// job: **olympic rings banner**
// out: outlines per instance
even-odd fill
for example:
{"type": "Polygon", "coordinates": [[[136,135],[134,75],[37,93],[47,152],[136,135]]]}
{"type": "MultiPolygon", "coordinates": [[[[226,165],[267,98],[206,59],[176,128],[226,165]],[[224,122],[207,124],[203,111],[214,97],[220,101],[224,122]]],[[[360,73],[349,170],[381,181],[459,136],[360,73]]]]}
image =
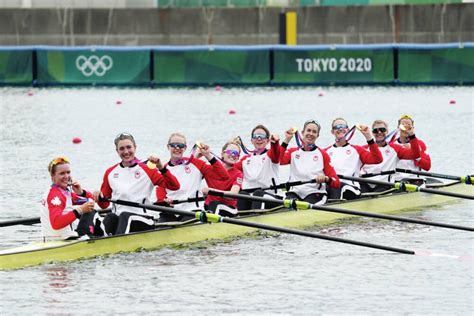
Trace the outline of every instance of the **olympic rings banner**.
{"type": "Polygon", "coordinates": [[[31,84],[33,79],[33,70],[32,72],[33,57],[32,59],[33,54],[31,49],[17,49],[1,50],[0,48],[0,84],[31,84]]]}
{"type": "Polygon", "coordinates": [[[131,85],[150,84],[150,54],[149,50],[113,50],[99,49],[47,50],[40,49],[37,53],[38,63],[38,71],[37,80],[38,84],[118,84],[131,85]]]}

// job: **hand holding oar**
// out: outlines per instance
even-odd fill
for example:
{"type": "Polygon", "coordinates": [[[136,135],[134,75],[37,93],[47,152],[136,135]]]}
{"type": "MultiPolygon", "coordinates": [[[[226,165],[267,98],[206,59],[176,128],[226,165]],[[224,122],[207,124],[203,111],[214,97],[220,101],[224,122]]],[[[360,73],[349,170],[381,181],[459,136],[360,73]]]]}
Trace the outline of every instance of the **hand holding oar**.
{"type": "MultiPolygon", "coordinates": [[[[0,227],[5,227],[19,225],[31,225],[41,223],[40,217],[30,217],[32,218],[27,218],[11,220],[0,222],[0,227]]],[[[108,213],[112,210],[109,208],[110,209],[96,210],[99,214],[108,213]]]]}
{"type": "Polygon", "coordinates": [[[458,176],[443,174],[435,173],[420,171],[411,170],[407,169],[403,169],[397,168],[396,171],[399,172],[412,174],[432,177],[452,180],[456,180],[466,184],[474,185],[474,176],[472,175],[462,176],[458,176]]]}
{"type": "Polygon", "coordinates": [[[315,209],[329,212],[360,216],[404,222],[406,222],[430,226],[434,226],[467,231],[474,231],[474,228],[470,227],[447,224],[435,222],[421,220],[397,216],[365,212],[320,205],[313,204],[303,201],[292,200],[290,199],[280,200],[262,197],[252,196],[240,194],[233,194],[210,190],[208,194],[237,199],[242,199],[267,203],[269,202],[276,203],[280,203],[290,209],[315,209]]]}
{"type": "Polygon", "coordinates": [[[412,192],[416,192],[416,191],[435,194],[468,199],[474,199],[474,196],[465,194],[443,191],[435,189],[423,188],[412,184],[401,182],[397,182],[393,183],[389,182],[374,180],[366,178],[348,176],[342,175],[337,175],[341,179],[345,179],[360,182],[362,182],[379,185],[390,186],[400,191],[412,192]]]}
{"type": "MultiPolygon", "coordinates": [[[[224,223],[255,228],[296,235],[314,238],[327,240],[349,244],[366,247],[382,250],[406,254],[415,255],[414,251],[410,250],[386,246],[370,243],[362,242],[346,239],[319,234],[307,231],[298,230],[252,222],[232,218],[224,217],[215,214],[199,211],[195,213],[194,212],[184,211],[162,206],[150,205],[127,201],[121,200],[109,200],[110,202],[139,208],[143,208],[155,211],[168,213],[177,215],[192,216],[201,221],[202,222],[211,222],[216,223],[220,222],[224,223]]],[[[208,193],[214,192],[212,189],[208,193]]],[[[216,192],[220,194],[221,192],[216,192]]]]}

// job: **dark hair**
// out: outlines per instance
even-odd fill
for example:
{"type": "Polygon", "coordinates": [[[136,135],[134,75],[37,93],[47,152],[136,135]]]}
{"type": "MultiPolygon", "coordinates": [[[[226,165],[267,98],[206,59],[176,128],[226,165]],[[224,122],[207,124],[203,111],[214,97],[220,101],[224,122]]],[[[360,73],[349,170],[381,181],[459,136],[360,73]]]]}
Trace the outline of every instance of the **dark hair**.
{"type": "Polygon", "coordinates": [[[260,129],[264,130],[266,134],[267,137],[270,137],[270,133],[268,129],[268,128],[261,124],[260,124],[256,126],[252,129],[251,136],[252,137],[255,131],[255,130],[260,129]]]}
{"type": "Polygon", "coordinates": [[[128,139],[132,141],[133,145],[136,146],[136,144],[134,138],[131,134],[127,133],[121,133],[117,135],[114,140],[114,143],[117,148],[118,144],[119,141],[128,139]]]}
{"type": "Polygon", "coordinates": [[[303,130],[302,129],[303,133],[307,125],[312,123],[316,125],[317,125],[318,129],[318,134],[319,134],[321,129],[321,125],[316,120],[312,119],[308,120],[304,123],[303,130]]]}

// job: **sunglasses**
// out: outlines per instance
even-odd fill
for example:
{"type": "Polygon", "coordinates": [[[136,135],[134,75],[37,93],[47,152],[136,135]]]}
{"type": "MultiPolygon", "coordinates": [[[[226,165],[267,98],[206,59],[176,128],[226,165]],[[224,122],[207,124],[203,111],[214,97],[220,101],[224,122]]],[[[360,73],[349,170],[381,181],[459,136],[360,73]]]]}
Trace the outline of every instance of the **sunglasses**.
{"type": "Polygon", "coordinates": [[[305,129],[307,125],[312,123],[313,124],[317,125],[318,126],[318,130],[322,129],[321,128],[321,125],[315,120],[312,119],[307,121],[304,124],[303,130],[305,129]]]}
{"type": "Polygon", "coordinates": [[[255,139],[261,140],[268,139],[268,135],[261,133],[255,133],[252,135],[252,139],[257,140],[255,139]]]}
{"type": "Polygon", "coordinates": [[[338,125],[334,125],[332,128],[333,130],[346,129],[348,128],[348,125],[344,124],[336,124],[338,125]]]}
{"type": "Polygon", "coordinates": [[[183,143],[169,143],[168,146],[172,147],[170,148],[179,149],[183,149],[187,147],[187,145],[183,143]]]}
{"type": "Polygon", "coordinates": [[[117,145],[120,140],[124,140],[128,139],[135,143],[134,137],[129,133],[121,133],[117,135],[114,140],[114,143],[117,145]]]}
{"type": "Polygon", "coordinates": [[[54,159],[51,162],[51,166],[53,166],[63,163],[69,163],[70,161],[65,157],[58,157],[54,159]]]}
{"type": "Polygon", "coordinates": [[[223,152],[229,156],[234,157],[238,157],[240,156],[240,152],[237,150],[228,149],[223,152]]]}
{"type": "Polygon", "coordinates": [[[387,132],[387,129],[385,127],[382,127],[378,128],[373,128],[372,131],[374,133],[379,133],[379,132],[383,133],[387,132]]]}
{"type": "Polygon", "coordinates": [[[65,157],[63,157],[61,156],[56,158],[51,161],[48,167],[48,170],[51,172],[53,169],[53,167],[57,166],[57,165],[65,163],[69,164],[71,162],[65,157]]]}

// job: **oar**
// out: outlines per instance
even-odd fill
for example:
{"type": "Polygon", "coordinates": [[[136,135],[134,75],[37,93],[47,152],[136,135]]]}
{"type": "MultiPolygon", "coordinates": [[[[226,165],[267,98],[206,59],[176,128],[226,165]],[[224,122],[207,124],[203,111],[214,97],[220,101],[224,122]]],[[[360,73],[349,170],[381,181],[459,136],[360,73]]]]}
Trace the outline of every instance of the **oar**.
{"type": "Polygon", "coordinates": [[[230,198],[248,200],[269,203],[267,202],[275,203],[279,203],[290,209],[314,209],[329,212],[346,214],[367,217],[390,220],[398,221],[430,226],[434,226],[459,230],[470,231],[474,231],[474,228],[470,227],[454,225],[436,222],[427,221],[397,216],[380,214],[367,212],[350,210],[346,209],[327,206],[312,204],[304,201],[300,201],[289,199],[281,200],[247,195],[239,194],[235,194],[211,190],[209,190],[209,194],[212,195],[230,198]]]}
{"type": "Polygon", "coordinates": [[[435,173],[420,171],[411,170],[407,169],[403,169],[397,168],[396,171],[398,172],[414,174],[419,175],[428,176],[436,178],[440,178],[460,181],[466,184],[469,184],[474,185],[474,176],[472,175],[462,176],[458,176],[443,174],[435,173]]]}
{"type": "Polygon", "coordinates": [[[310,183],[314,183],[317,181],[314,179],[310,179],[312,180],[302,181],[296,181],[283,183],[276,185],[271,186],[264,188],[256,188],[244,189],[242,190],[250,193],[259,190],[265,191],[268,190],[272,190],[281,188],[285,188],[288,191],[292,186],[296,186],[310,183]]]}
{"type": "Polygon", "coordinates": [[[344,179],[360,182],[368,183],[372,184],[390,186],[400,191],[412,192],[416,192],[416,191],[435,194],[460,198],[470,199],[474,199],[474,196],[465,194],[443,191],[435,189],[423,188],[412,184],[401,182],[396,182],[394,183],[369,179],[365,178],[355,177],[342,175],[338,175],[339,178],[344,179]]]}
{"type": "Polygon", "coordinates": [[[192,216],[201,221],[202,222],[211,222],[216,223],[221,222],[236,225],[249,227],[296,235],[333,241],[343,243],[372,248],[399,253],[415,255],[415,251],[405,249],[397,248],[364,242],[329,236],[306,231],[299,230],[276,226],[274,226],[225,217],[218,215],[201,211],[195,213],[162,206],[144,204],[121,200],[109,200],[110,202],[118,204],[161,212],[163,212],[177,215],[192,216]]]}
{"type": "MultiPolygon", "coordinates": [[[[17,225],[30,225],[37,224],[41,222],[40,217],[30,217],[32,218],[27,218],[11,220],[0,222],[0,227],[14,226],[17,225]]],[[[112,210],[108,208],[106,209],[100,210],[96,210],[99,214],[108,213],[112,210]]]]}

